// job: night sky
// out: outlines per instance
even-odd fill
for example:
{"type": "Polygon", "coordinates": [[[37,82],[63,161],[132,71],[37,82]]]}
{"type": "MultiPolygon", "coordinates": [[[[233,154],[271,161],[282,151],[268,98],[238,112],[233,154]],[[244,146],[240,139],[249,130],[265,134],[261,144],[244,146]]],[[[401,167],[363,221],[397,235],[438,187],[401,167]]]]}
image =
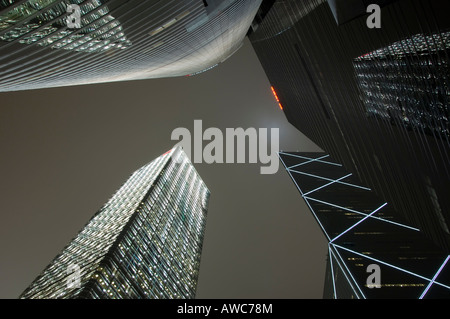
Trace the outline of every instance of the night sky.
{"type": "MultiPolygon", "coordinates": [[[[289,124],[272,95],[269,82],[247,38],[244,45],[234,56],[215,68],[198,76],[92,85],[6,93],[0,93],[0,182],[2,206],[0,241],[2,255],[0,261],[0,298],[17,298],[134,171],[173,147],[177,141],[171,141],[171,132],[178,127],[185,127],[193,132],[194,120],[203,120],[203,130],[209,127],[225,128],[280,128],[280,149],[288,151],[320,151],[320,149],[289,124]]],[[[326,240],[281,163],[277,175],[261,175],[259,164],[194,164],[211,192],[197,294],[197,298],[322,298],[327,248],[326,240]]]]}

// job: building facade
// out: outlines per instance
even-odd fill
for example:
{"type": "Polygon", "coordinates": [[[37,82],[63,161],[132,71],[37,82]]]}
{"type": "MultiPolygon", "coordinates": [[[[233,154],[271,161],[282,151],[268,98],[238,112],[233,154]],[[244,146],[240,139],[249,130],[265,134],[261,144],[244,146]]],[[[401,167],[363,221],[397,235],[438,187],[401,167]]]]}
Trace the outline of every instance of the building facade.
{"type": "Polygon", "coordinates": [[[81,298],[186,299],[195,297],[210,192],[181,148],[176,147],[134,172],[106,204],[100,209],[77,235],[19,297],[25,299],[81,298]]]}
{"type": "Polygon", "coordinates": [[[350,1],[332,0],[279,1],[265,0],[255,19],[249,37],[270,82],[276,92],[288,121],[339,162],[379,196],[391,204],[400,215],[412,225],[419,228],[439,246],[450,252],[450,150],[448,117],[450,108],[449,71],[449,43],[448,39],[450,2],[445,0],[352,1],[358,7],[344,6],[350,1]],[[368,2],[381,4],[380,19],[382,28],[370,28],[365,7],[368,2]]]}
{"type": "Polygon", "coordinates": [[[136,0],[27,0],[0,0],[0,92],[97,83],[166,77],[195,75],[213,68],[225,60],[240,48],[262,0],[148,0],[144,1],[136,0]]]}
{"type": "Polygon", "coordinates": [[[279,156],[287,171],[327,239],[329,248],[324,291],[324,298],[343,299],[367,299],[378,298],[389,299],[396,298],[405,299],[450,298],[450,255],[436,245],[421,231],[402,219],[390,204],[383,201],[370,189],[366,187],[351,173],[325,153],[280,152],[279,156]]]}
{"type": "Polygon", "coordinates": [[[438,139],[446,140],[450,138],[449,106],[447,98],[450,91],[450,71],[449,61],[445,59],[446,53],[450,48],[450,31],[427,36],[421,35],[411,37],[395,43],[387,47],[376,50],[355,59],[354,64],[358,86],[361,92],[361,98],[364,104],[368,116],[377,118],[408,130],[422,133],[438,139]],[[413,56],[416,52],[420,53],[415,57],[413,56]]]}

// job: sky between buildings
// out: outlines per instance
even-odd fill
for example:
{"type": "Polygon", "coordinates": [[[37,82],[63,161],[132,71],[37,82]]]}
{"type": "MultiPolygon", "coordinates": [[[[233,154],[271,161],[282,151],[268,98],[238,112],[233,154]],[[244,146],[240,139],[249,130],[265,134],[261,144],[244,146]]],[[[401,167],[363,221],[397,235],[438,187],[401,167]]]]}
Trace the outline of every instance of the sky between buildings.
{"type": "MultiPolygon", "coordinates": [[[[321,151],[318,147],[287,122],[272,94],[269,83],[248,39],[243,47],[224,63],[198,76],[93,85],[6,93],[0,93],[0,188],[2,196],[0,279],[0,298],[16,298],[38,275],[135,170],[172,148],[176,141],[170,140],[173,129],[184,127],[193,132],[194,120],[202,120],[203,130],[213,126],[225,132],[225,128],[280,128],[280,149],[288,151],[321,151]]],[[[279,172],[273,175],[260,175],[260,164],[194,164],[211,193],[197,293],[198,298],[322,298],[327,246],[324,236],[280,163],[279,172]]]]}

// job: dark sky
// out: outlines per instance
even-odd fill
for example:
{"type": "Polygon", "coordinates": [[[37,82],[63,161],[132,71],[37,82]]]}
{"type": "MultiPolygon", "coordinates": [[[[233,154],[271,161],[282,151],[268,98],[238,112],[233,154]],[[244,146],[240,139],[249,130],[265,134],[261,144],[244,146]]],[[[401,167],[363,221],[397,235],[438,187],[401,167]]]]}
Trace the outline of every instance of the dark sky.
{"type": "MultiPolygon", "coordinates": [[[[193,131],[193,120],[202,119],[203,127],[232,128],[280,128],[280,150],[319,151],[321,150],[289,124],[272,96],[270,85],[248,40],[244,46],[226,62],[212,70],[194,77],[150,80],[6,93],[0,93],[0,190],[2,206],[0,241],[2,255],[0,261],[0,298],[16,298],[38,275],[134,171],[171,148],[176,142],[171,140],[171,132],[178,127],[185,127],[193,131]]],[[[325,272],[326,240],[281,164],[276,175],[259,175],[260,164],[194,164],[211,193],[197,294],[198,298],[321,298],[325,272]]]]}

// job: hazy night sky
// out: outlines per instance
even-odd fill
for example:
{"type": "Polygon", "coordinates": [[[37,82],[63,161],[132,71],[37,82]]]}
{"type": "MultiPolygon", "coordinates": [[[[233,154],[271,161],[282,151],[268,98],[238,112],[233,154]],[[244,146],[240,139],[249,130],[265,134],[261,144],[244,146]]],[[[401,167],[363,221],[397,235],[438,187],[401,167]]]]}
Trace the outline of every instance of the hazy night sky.
{"type": "MultiPolygon", "coordinates": [[[[0,183],[2,198],[0,280],[0,298],[16,298],[39,274],[134,171],[173,147],[176,142],[171,140],[171,132],[179,126],[193,130],[194,119],[203,119],[203,130],[209,127],[226,128],[280,128],[280,149],[290,151],[317,151],[321,150],[289,124],[273,98],[267,78],[247,38],[245,44],[233,57],[211,71],[192,77],[151,80],[5,93],[0,93],[0,183]]],[[[322,298],[327,248],[326,240],[281,163],[276,175],[260,175],[260,164],[194,164],[211,192],[197,294],[197,298],[322,298]]]]}

